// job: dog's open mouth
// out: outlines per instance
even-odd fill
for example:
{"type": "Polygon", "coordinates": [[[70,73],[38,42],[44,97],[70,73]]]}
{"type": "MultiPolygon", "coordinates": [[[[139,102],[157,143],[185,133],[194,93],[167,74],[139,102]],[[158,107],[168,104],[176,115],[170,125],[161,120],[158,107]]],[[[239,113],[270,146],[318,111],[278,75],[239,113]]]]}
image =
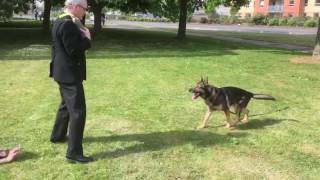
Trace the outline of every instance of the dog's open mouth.
{"type": "Polygon", "coordinates": [[[200,93],[198,93],[194,92],[192,96],[192,100],[196,100],[200,95],[200,93]]]}

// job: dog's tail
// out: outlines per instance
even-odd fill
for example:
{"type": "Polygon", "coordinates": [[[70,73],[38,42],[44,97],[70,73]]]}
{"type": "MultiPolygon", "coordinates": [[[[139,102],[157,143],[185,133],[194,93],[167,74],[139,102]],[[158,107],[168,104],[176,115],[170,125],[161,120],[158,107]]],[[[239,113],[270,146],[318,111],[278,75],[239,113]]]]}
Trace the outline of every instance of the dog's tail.
{"type": "Polygon", "coordinates": [[[253,97],[254,99],[269,100],[275,100],[273,101],[277,100],[273,97],[269,95],[263,94],[254,94],[253,97]]]}

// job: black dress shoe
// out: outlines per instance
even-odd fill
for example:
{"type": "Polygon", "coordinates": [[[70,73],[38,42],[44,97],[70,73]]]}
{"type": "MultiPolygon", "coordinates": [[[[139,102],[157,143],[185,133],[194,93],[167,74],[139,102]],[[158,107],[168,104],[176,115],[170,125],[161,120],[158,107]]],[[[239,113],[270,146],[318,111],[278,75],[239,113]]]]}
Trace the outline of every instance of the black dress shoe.
{"type": "Polygon", "coordinates": [[[95,160],[91,157],[82,156],[78,155],[79,156],[66,156],[67,161],[71,163],[87,163],[92,162],[95,160]]]}
{"type": "Polygon", "coordinates": [[[67,137],[60,139],[55,139],[51,138],[50,141],[51,142],[55,144],[58,143],[63,143],[67,141],[67,137]]]}

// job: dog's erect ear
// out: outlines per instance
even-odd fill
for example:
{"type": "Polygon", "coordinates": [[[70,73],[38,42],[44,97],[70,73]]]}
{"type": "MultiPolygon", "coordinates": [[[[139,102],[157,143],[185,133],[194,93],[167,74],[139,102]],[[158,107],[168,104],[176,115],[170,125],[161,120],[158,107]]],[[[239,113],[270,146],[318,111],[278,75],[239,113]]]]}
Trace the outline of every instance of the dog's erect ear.
{"type": "Polygon", "coordinates": [[[204,86],[206,86],[206,83],[202,76],[201,75],[201,79],[200,83],[204,86]]]}

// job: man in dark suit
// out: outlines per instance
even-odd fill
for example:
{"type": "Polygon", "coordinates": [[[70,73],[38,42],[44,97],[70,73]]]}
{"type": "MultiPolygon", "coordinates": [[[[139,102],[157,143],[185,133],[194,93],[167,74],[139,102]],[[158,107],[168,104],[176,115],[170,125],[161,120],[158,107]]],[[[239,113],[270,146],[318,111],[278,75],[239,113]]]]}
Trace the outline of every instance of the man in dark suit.
{"type": "Polygon", "coordinates": [[[91,47],[91,38],[89,30],[83,26],[79,25],[80,21],[85,15],[87,7],[87,0],[66,0],[65,5],[66,13],[60,16],[55,22],[52,31],[53,44],[52,49],[52,60],[50,64],[50,76],[58,83],[61,97],[61,103],[58,109],[50,140],[53,143],[57,143],[66,141],[66,135],[69,126],[68,141],[68,149],[66,155],[67,160],[70,162],[74,162],[85,163],[93,161],[93,158],[84,156],[83,151],[82,143],[86,117],[86,107],[84,91],[82,82],[86,79],[86,62],[85,51],[91,47]]]}

